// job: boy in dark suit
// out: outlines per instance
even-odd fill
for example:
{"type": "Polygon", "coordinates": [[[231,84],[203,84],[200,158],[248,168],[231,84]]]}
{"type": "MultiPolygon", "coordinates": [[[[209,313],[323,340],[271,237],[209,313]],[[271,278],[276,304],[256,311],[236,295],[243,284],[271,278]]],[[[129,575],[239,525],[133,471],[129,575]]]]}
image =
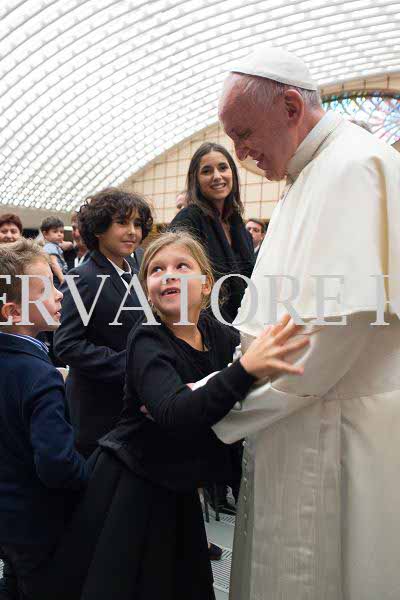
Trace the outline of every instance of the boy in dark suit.
{"type": "Polygon", "coordinates": [[[14,243],[3,245],[0,249],[0,363],[0,554],[4,561],[4,575],[0,583],[0,600],[28,600],[33,597],[38,575],[52,555],[67,518],[77,498],[77,492],[85,486],[88,474],[84,459],[75,451],[72,428],[65,418],[65,400],[63,379],[48,357],[46,347],[36,339],[38,332],[55,330],[59,323],[62,295],[53,285],[53,278],[48,258],[39,245],[29,240],[22,239],[14,243]],[[20,275],[30,275],[27,285],[20,279],[20,275]],[[36,303],[43,296],[42,309],[36,303]]]}
{"type": "MultiPolygon", "coordinates": [[[[134,324],[143,314],[141,310],[123,310],[118,320],[121,325],[110,325],[114,320],[127,292],[129,281],[136,270],[130,257],[151,229],[152,219],[149,207],[141,196],[116,189],[109,188],[89,198],[78,213],[79,232],[90,253],[89,259],[68,274],[76,276],[75,284],[88,314],[94,305],[89,321],[84,324],[69,287],[65,283],[62,289],[64,296],[61,324],[54,338],[54,353],[71,368],[66,385],[68,402],[78,450],[87,458],[97,446],[97,440],[114,428],[122,408],[127,338],[134,324]],[[101,276],[104,280],[101,291],[98,295],[102,281],[101,276]]],[[[124,305],[130,308],[141,306],[133,291],[126,299],[124,305]]]]}

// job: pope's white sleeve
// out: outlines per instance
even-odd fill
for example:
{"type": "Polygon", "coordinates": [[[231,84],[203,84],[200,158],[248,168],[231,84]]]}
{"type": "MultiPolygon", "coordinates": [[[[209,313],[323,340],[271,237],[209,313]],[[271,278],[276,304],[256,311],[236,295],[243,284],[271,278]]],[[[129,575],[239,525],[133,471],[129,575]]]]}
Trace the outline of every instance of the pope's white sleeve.
{"type": "Polygon", "coordinates": [[[304,364],[304,375],[298,376],[284,374],[274,379],[262,382],[253,387],[239,408],[235,408],[212,428],[224,443],[231,443],[263,429],[301,409],[313,403],[326,394],[345,374],[356,360],[367,341],[368,335],[371,330],[370,323],[375,320],[370,313],[358,313],[347,318],[347,326],[334,325],[314,326],[310,325],[305,328],[305,333],[310,334],[310,345],[300,351],[289,360],[295,364],[304,364]]]}

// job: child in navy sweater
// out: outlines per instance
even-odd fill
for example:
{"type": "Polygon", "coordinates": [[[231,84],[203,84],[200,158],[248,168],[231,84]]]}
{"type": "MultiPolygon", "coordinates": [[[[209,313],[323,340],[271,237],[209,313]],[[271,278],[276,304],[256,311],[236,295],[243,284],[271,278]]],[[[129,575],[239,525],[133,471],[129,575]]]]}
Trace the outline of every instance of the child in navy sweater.
{"type": "Polygon", "coordinates": [[[61,375],[48,359],[46,347],[35,337],[42,331],[53,331],[59,324],[62,294],[55,289],[48,258],[38,244],[22,239],[12,244],[5,244],[0,247],[0,556],[4,562],[4,573],[0,585],[0,600],[29,600],[37,597],[40,574],[53,553],[80,490],[85,486],[88,474],[85,461],[74,449],[73,431],[65,417],[64,383],[61,375]],[[20,275],[30,275],[29,280],[21,281],[20,275]],[[43,297],[42,305],[33,303],[43,297]]]}

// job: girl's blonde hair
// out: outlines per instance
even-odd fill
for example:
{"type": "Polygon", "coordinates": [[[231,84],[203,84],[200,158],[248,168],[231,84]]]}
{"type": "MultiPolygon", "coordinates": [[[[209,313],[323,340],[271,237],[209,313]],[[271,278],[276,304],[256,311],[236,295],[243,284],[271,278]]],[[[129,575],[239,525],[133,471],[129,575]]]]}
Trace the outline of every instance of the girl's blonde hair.
{"type": "MultiPolygon", "coordinates": [[[[145,251],[140,268],[139,277],[142,287],[148,298],[147,277],[149,264],[157,253],[168,246],[173,245],[179,245],[183,246],[187,249],[194,260],[198,263],[201,272],[206,278],[211,288],[214,283],[214,278],[210,262],[204,249],[200,241],[186,231],[178,230],[169,231],[161,234],[151,242],[145,251]]],[[[210,296],[203,295],[201,307],[203,309],[208,307],[210,303],[210,296]]]]}

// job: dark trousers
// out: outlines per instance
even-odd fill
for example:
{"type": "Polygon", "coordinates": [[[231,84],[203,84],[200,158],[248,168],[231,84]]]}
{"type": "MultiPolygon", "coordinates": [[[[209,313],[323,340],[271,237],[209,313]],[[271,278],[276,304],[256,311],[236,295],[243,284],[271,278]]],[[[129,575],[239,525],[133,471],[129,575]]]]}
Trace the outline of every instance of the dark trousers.
{"type": "Polygon", "coordinates": [[[243,445],[243,441],[241,440],[234,443],[229,446],[229,450],[231,465],[232,478],[222,484],[221,483],[211,486],[205,486],[210,496],[212,505],[215,506],[217,505],[222,506],[227,502],[228,486],[231,487],[233,496],[236,502],[238,501],[242,472],[243,445]]]}
{"type": "MultiPolygon", "coordinates": [[[[77,441],[75,445],[77,451],[87,460],[96,453],[97,450],[99,450],[99,446],[97,442],[90,444],[91,443],[81,444],[77,441]]],[[[97,453],[96,456],[97,458],[97,453]]]]}
{"type": "Polygon", "coordinates": [[[18,594],[16,577],[11,565],[7,560],[3,560],[3,570],[2,577],[0,580],[0,600],[14,600],[14,598],[18,598],[18,594]]]}
{"type": "Polygon", "coordinates": [[[38,575],[42,567],[44,567],[54,551],[54,545],[0,545],[0,556],[4,562],[3,573],[3,577],[0,581],[0,600],[35,600],[37,597],[38,575]]]}

